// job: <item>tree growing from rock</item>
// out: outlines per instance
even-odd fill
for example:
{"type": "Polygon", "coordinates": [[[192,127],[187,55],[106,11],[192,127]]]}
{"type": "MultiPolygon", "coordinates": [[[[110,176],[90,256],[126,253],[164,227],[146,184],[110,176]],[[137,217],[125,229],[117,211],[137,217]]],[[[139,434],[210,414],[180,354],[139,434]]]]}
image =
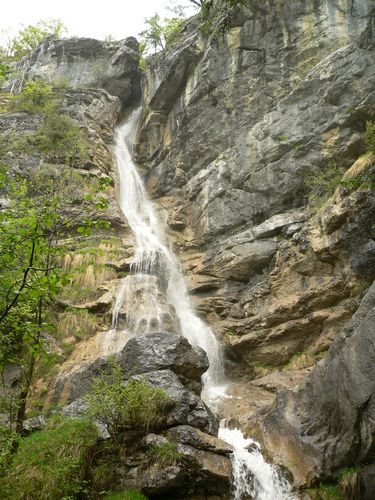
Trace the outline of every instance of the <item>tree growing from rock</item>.
{"type": "Polygon", "coordinates": [[[36,49],[45,37],[52,34],[58,38],[59,38],[68,31],[67,30],[63,22],[59,19],[54,19],[50,20],[40,20],[34,25],[29,25],[22,28],[15,36],[7,35],[6,45],[2,49],[2,53],[0,56],[2,60],[6,59],[8,62],[20,59],[31,52],[36,49]]]}
{"type": "Polygon", "coordinates": [[[30,82],[29,86],[12,100],[9,106],[44,116],[36,132],[23,139],[15,138],[10,134],[2,139],[0,163],[0,192],[3,200],[0,215],[0,372],[10,365],[18,367],[21,373],[18,389],[8,398],[9,408],[9,429],[21,433],[25,416],[26,404],[36,360],[46,353],[45,336],[53,332],[53,326],[48,323],[47,313],[57,294],[68,282],[68,277],[59,264],[65,248],[63,240],[73,232],[85,233],[94,227],[103,225],[102,220],[94,220],[94,211],[106,207],[106,198],[101,194],[102,188],[101,182],[91,184],[95,193],[87,192],[87,181],[78,173],[68,168],[84,154],[82,143],[83,137],[80,129],[69,116],[61,112],[50,89],[42,83],[30,82]],[[41,154],[43,158],[38,166],[16,173],[9,162],[7,152],[20,155],[26,150],[41,154]]]}
{"type": "Polygon", "coordinates": [[[218,31],[226,31],[228,28],[228,20],[233,9],[244,6],[248,3],[248,0],[190,0],[188,1],[200,9],[200,14],[202,21],[202,30],[207,33],[215,33],[218,31]]]}
{"type": "Polygon", "coordinates": [[[185,18],[182,7],[177,6],[171,9],[172,16],[170,17],[161,18],[159,14],[155,14],[149,18],[145,18],[146,29],[139,34],[141,41],[141,49],[146,53],[152,49],[155,53],[159,50],[163,50],[178,38],[178,35],[185,18]]]}

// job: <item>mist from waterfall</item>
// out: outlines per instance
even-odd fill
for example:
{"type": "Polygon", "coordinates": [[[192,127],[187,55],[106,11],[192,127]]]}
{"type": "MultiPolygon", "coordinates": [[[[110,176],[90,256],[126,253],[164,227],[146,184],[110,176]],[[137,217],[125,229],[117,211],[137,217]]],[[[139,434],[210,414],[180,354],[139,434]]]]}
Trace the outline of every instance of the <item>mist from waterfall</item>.
{"type": "MultiPolygon", "coordinates": [[[[155,206],[148,196],[145,187],[132,159],[132,146],[141,110],[133,111],[127,121],[117,128],[115,135],[115,150],[119,179],[119,200],[121,209],[129,224],[135,238],[135,250],[129,273],[121,282],[113,310],[112,331],[115,336],[119,328],[119,316],[122,309],[126,317],[126,333],[133,335],[140,335],[157,331],[172,331],[181,333],[192,345],[201,347],[208,356],[210,367],[203,377],[203,391],[201,397],[214,411],[217,400],[225,395],[225,383],[222,347],[211,330],[196,314],[190,300],[181,267],[166,238],[166,230],[155,206]]],[[[255,442],[244,438],[239,429],[229,429],[222,425],[219,436],[233,446],[232,464],[233,468],[233,493],[235,500],[244,500],[251,497],[255,500],[292,500],[289,485],[279,477],[271,465],[265,461],[258,447],[250,451],[246,448],[255,442]]]]}

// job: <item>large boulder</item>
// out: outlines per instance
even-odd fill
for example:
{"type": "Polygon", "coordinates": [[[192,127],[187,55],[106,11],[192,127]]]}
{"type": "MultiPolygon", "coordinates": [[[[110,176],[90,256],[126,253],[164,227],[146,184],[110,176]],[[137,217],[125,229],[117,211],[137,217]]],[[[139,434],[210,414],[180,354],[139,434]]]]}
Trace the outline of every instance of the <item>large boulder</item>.
{"type": "Polygon", "coordinates": [[[230,489],[230,480],[232,472],[229,456],[232,452],[231,446],[217,438],[206,434],[199,430],[187,425],[170,428],[166,437],[149,433],[143,440],[138,457],[139,465],[130,469],[121,479],[121,485],[125,488],[137,488],[153,498],[190,498],[189,493],[201,494],[205,497],[212,495],[217,495],[221,498],[226,498],[230,489]],[[170,456],[167,455],[169,449],[170,456]]]}
{"type": "Polygon", "coordinates": [[[132,377],[137,379],[142,378],[151,386],[165,390],[170,397],[175,403],[175,407],[167,417],[167,423],[168,427],[174,427],[180,425],[188,425],[198,428],[211,435],[217,435],[218,429],[218,420],[211,411],[200,398],[184,387],[177,376],[170,370],[159,370],[132,377]]]}
{"type": "Polygon", "coordinates": [[[154,332],[149,334],[131,338],[117,356],[117,360],[122,368],[125,377],[157,370],[161,370],[170,369],[187,385],[194,383],[195,388],[201,389],[200,379],[203,374],[208,368],[208,359],[206,353],[199,347],[190,345],[187,339],[179,335],[163,332],[154,332]]]}
{"type": "MultiPolygon", "coordinates": [[[[155,332],[145,335],[129,338],[118,344],[118,350],[112,353],[121,367],[124,380],[140,374],[155,373],[159,370],[163,373],[169,370],[178,381],[179,386],[183,383],[188,388],[199,395],[202,388],[201,381],[201,376],[208,368],[208,359],[206,353],[200,348],[196,346],[191,346],[187,339],[179,335],[165,332],[155,332]]],[[[101,375],[106,376],[110,374],[112,369],[107,357],[100,353],[100,349],[103,349],[103,345],[93,345],[92,360],[88,360],[90,353],[88,341],[87,348],[84,352],[85,357],[79,367],[76,362],[68,361],[55,380],[49,396],[50,402],[61,402],[68,403],[82,396],[91,388],[93,378],[101,375]]]]}

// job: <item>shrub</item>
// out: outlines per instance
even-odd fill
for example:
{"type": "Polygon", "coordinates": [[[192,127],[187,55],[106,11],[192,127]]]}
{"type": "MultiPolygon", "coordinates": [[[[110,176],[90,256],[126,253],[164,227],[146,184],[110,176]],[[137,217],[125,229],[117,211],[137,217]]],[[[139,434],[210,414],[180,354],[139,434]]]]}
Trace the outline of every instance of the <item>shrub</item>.
{"type": "Polygon", "coordinates": [[[78,158],[83,157],[87,154],[86,142],[82,131],[72,118],[65,113],[60,114],[56,110],[52,110],[46,113],[43,123],[39,126],[32,141],[39,151],[52,157],[53,160],[72,165],[73,161],[78,158]]]}
{"type": "Polygon", "coordinates": [[[84,309],[79,309],[69,308],[60,314],[59,313],[57,328],[58,332],[62,338],[73,336],[77,339],[82,340],[92,336],[97,331],[98,325],[96,316],[84,309]]]}
{"type": "Polygon", "coordinates": [[[339,489],[342,493],[345,498],[352,499],[360,498],[360,490],[358,474],[358,467],[350,467],[342,470],[339,476],[338,485],[339,489]]]}
{"type": "Polygon", "coordinates": [[[10,500],[29,499],[52,500],[58,500],[70,498],[83,491],[85,485],[84,481],[88,466],[91,460],[93,450],[97,440],[97,429],[93,423],[85,419],[70,419],[59,417],[55,417],[44,430],[35,432],[20,441],[19,447],[5,476],[0,479],[0,497],[10,500]]]}
{"type": "Polygon", "coordinates": [[[375,122],[368,121],[366,124],[366,139],[368,146],[369,150],[373,153],[375,153],[375,122]]]}
{"type": "Polygon", "coordinates": [[[19,440],[20,436],[15,432],[8,426],[0,424],[0,477],[9,465],[11,459],[11,455],[14,448],[17,444],[19,440]]]}
{"type": "Polygon", "coordinates": [[[21,92],[13,95],[10,105],[13,110],[18,111],[25,111],[31,113],[37,113],[46,111],[46,109],[51,101],[52,95],[52,88],[50,84],[41,80],[35,81],[30,79],[24,86],[21,92]]]}
{"type": "Polygon", "coordinates": [[[104,499],[107,500],[148,500],[148,497],[144,496],[142,493],[137,490],[126,490],[128,491],[110,493],[105,496],[104,499]]]}
{"type": "Polygon", "coordinates": [[[125,431],[135,431],[145,435],[149,430],[160,428],[163,424],[167,415],[175,404],[164,390],[151,387],[143,380],[131,380],[123,384],[121,369],[118,364],[112,362],[112,375],[108,381],[103,375],[95,378],[91,389],[85,398],[89,405],[88,414],[104,424],[112,438],[119,439],[125,431]]]}
{"type": "Polygon", "coordinates": [[[175,465],[184,459],[184,455],[178,451],[176,443],[171,443],[169,442],[158,445],[154,445],[150,447],[147,451],[146,456],[146,462],[151,464],[156,463],[160,468],[164,468],[171,465],[175,465]]]}
{"type": "Polygon", "coordinates": [[[283,371],[296,370],[301,370],[308,367],[313,366],[316,362],[316,361],[315,357],[311,354],[307,352],[301,352],[293,355],[285,366],[284,365],[283,371]]]}
{"type": "Polygon", "coordinates": [[[315,492],[319,495],[315,498],[318,498],[320,500],[345,500],[343,496],[339,490],[337,484],[327,483],[321,483],[315,492]]]}
{"type": "Polygon", "coordinates": [[[308,200],[312,205],[317,207],[320,206],[327,201],[330,196],[334,193],[335,189],[339,186],[345,171],[344,168],[333,165],[328,167],[326,170],[322,171],[318,169],[314,169],[312,173],[305,178],[305,185],[307,189],[308,200]]]}

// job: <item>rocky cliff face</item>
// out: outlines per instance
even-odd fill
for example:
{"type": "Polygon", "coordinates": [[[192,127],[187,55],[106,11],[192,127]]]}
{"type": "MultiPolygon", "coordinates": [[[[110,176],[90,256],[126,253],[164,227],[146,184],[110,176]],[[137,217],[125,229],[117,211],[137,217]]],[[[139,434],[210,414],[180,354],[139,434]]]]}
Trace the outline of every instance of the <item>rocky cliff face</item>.
{"type": "Polygon", "coordinates": [[[124,104],[129,104],[140,97],[140,78],[138,66],[139,54],[137,39],[130,37],[119,42],[104,42],[88,38],[75,38],[59,40],[50,34],[30,57],[26,57],[16,64],[15,76],[11,78],[6,88],[10,90],[20,89],[25,80],[32,79],[41,79],[59,87],[88,88],[101,88],[107,90],[111,95],[119,97],[124,104]]]}
{"type": "MultiPolygon", "coordinates": [[[[197,33],[194,20],[187,26],[183,42],[150,60],[145,73],[143,118],[138,137],[137,153],[139,161],[148,166],[147,186],[168,212],[169,226],[184,267],[198,310],[228,346],[228,372],[237,382],[245,377],[237,401],[223,411],[252,431],[261,408],[266,409],[280,390],[295,387],[327,352],[333,339],[343,331],[358,307],[361,296],[374,278],[374,198],[371,190],[342,187],[320,208],[308,203],[308,180],[313,176],[322,176],[340,166],[348,179],[366,171],[373,177],[373,156],[357,160],[366,149],[364,134],[366,121],[374,119],[374,3],[369,1],[335,2],[322,0],[317,2],[266,2],[261,8],[253,2],[232,19],[231,29],[223,36],[208,40],[197,33]]],[[[373,388],[356,404],[343,396],[352,383],[339,377],[342,369],[361,373],[362,363],[349,347],[351,354],[328,354],[322,368],[314,368],[302,390],[280,396],[264,425],[270,436],[265,442],[274,456],[294,471],[299,482],[327,476],[344,465],[371,456],[371,437],[363,444],[358,444],[359,427],[369,428],[361,409],[373,388]],[[308,466],[294,468],[290,466],[312,447],[299,442],[315,441],[311,456],[320,460],[312,472],[308,466]],[[301,404],[301,427],[309,429],[309,439],[303,440],[304,430],[290,422],[301,404]],[[340,398],[346,398],[346,417],[337,418],[340,398]],[[284,425],[285,442],[277,438],[279,425],[284,425]],[[348,440],[353,443],[338,451],[338,440],[348,440]],[[329,380],[336,380],[335,392],[334,397],[328,388],[329,380]],[[344,418],[345,438],[337,429],[344,418]],[[317,437],[324,432],[329,444],[317,437]],[[297,445],[288,449],[289,437],[297,445]],[[312,424],[318,414],[320,424],[312,424]]]]}
{"type": "MultiPolygon", "coordinates": [[[[373,287],[369,288],[375,276],[374,218],[375,200],[369,185],[374,174],[374,155],[360,156],[366,151],[365,122],[375,119],[374,6],[373,0],[342,1],[324,0],[268,1],[262,3],[251,1],[231,18],[227,34],[208,37],[198,31],[198,19],[191,19],[184,28],[180,41],[166,51],[149,58],[143,78],[143,112],[135,150],[150,193],[166,214],[171,239],[180,258],[196,308],[226,345],[230,400],[223,403],[219,413],[249,432],[257,434],[275,460],[291,470],[299,486],[331,475],[343,466],[373,460],[373,416],[372,349],[374,345],[373,287]],[[346,182],[332,186],[332,192],[321,193],[337,167],[346,182]],[[316,191],[327,196],[320,204],[310,202],[308,184],[313,180],[316,191]]],[[[111,141],[112,128],[122,109],[136,104],[140,84],[135,41],[131,38],[112,47],[96,41],[59,41],[49,39],[22,66],[25,77],[42,77],[54,82],[63,77],[76,87],[97,86],[108,90],[66,89],[66,104],[77,120],[87,121],[97,155],[84,167],[96,175],[101,173],[115,177],[107,144],[111,141]]],[[[211,492],[225,498],[228,485],[230,450],[212,437],[218,423],[196,395],[204,359],[187,348],[181,359],[166,355],[170,349],[161,340],[160,364],[154,365],[146,346],[127,344],[119,358],[137,361],[125,378],[145,372],[150,381],[177,396],[176,418],[169,425],[168,438],[178,442],[187,453],[199,455],[199,491],[205,495],[204,480],[209,477],[211,492]],[[180,362],[195,358],[188,374],[180,362]]],[[[133,244],[129,229],[113,207],[112,220],[125,248],[111,264],[117,275],[104,284],[105,292],[98,300],[74,305],[98,314],[101,318],[95,337],[79,344],[63,368],[49,397],[70,402],[88,390],[91,376],[106,364],[100,349],[101,335],[110,325],[109,313],[118,279],[130,270],[127,260],[133,244]]],[[[182,471],[176,470],[154,481],[173,492],[182,471]]],[[[144,471],[132,466],[122,480],[125,486],[139,484],[144,471]]],[[[144,489],[156,495],[152,473],[144,489]]]]}

